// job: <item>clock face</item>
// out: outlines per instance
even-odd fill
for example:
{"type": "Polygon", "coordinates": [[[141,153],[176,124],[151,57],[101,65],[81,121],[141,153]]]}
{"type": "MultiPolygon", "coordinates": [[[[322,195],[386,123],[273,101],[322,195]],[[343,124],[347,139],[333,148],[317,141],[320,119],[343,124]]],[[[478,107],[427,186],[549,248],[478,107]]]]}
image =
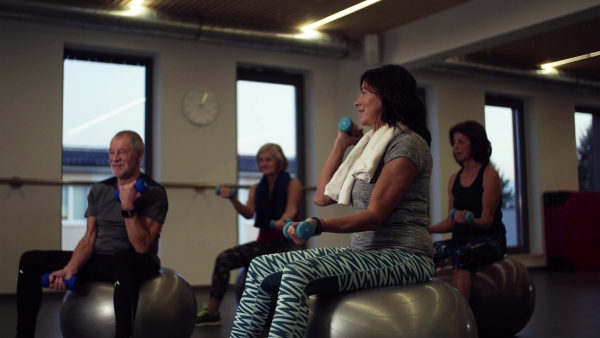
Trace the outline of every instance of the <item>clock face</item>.
{"type": "Polygon", "coordinates": [[[191,122],[197,125],[205,125],[209,124],[215,120],[218,114],[218,104],[214,93],[199,87],[191,89],[188,93],[186,93],[183,99],[183,110],[184,114],[188,119],[191,122]]]}

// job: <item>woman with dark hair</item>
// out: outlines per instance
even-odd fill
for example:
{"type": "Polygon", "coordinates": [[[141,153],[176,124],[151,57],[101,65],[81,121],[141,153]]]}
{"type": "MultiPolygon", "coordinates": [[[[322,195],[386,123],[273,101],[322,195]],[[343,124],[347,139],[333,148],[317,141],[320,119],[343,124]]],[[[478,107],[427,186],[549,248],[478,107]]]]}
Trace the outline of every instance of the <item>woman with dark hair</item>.
{"type": "MultiPolygon", "coordinates": [[[[351,246],[340,248],[318,248],[258,257],[250,265],[245,288],[232,329],[231,337],[259,337],[266,323],[272,296],[277,298],[277,305],[268,337],[304,337],[308,322],[309,310],[309,296],[313,294],[341,292],[374,287],[426,282],[432,277],[434,269],[431,238],[427,231],[428,221],[427,201],[432,164],[432,158],[429,148],[430,134],[425,125],[425,108],[418,95],[415,79],[402,66],[388,65],[365,72],[359,82],[360,94],[354,103],[358,110],[360,124],[372,128],[365,135],[356,124],[350,133],[338,131],[333,146],[321,172],[314,198],[315,205],[324,206],[335,204],[352,205],[355,214],[328,218],[311,217],[304,222],[311,222],[316,237],[324,232],[351,233],[351,246]],[[355,146],[345,159],[344,154],[350,146],[355,146]]],[[[300,237],[296,231],[300,223],[294,222],[284,228],[288,237],[298,244],[305,244],[305,236],[300,237]]]]}
{"type": "Polygon", "coordinates": [[[302,193],[301,182],[296,178],[292,178],[286,170],[288,166],[288,162],[280,146],[272,143],[267,143],[258,150],[256,157],[256,161],[259,170],[263,175],[259,183],[252,185],[246,204],[241,203],[229,187],[220,187],[219,192],[220,197],[230,201],[236,211],[246,219],[255,218],[255,227],[260,228],[258,238],[254,241],[232,247],[220,253],[215,261],[210,292],[208,301],[197,315],[196,326],[213,326],[222,324],[219,311],[221,302],[229,286],[230,271],[236,269],[248,266],[253,258],[261,255],[301,249],[305,247],[289,241],[283,236],[282,231],[287,219],[292,219],[296,218],[302,193]]]}
{"type": "Polygon", "coordinates": [[[456,162],[460,165],[461,169],[450,177],[448,188],[448,205],[449,217],[442,221],[428,228],[430,233],[437,233],[452,232],[452,239],[434,242],[434,261],[451,256],[453,269],[452,284],[459,290],[466,300],[470,301],[471,287],[471,275],[474,270],[504,257],[506,253],[506,243],[505,228],[502,222],[501,202],[502,186],[498,172],[490,163],[492,148],[484,127],[476,121],[465,121],[454,126],[450,129],[449,136],[456,162]]]}

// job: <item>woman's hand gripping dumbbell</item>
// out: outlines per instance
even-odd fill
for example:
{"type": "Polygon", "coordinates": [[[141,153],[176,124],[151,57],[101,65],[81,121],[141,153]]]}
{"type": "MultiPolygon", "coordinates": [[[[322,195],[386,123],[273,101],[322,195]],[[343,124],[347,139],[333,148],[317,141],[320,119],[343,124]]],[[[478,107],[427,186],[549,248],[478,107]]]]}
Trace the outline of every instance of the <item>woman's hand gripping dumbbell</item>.
{"type": "MultiPolygon", "coordinates": [[[[277,220],[271,220],[269,224],[271,229],[275,229],[277,228],[276,226],[277,220]]],[[[288,224],[287,223],[293,222],[294,221],[290,218],[286,218],[284,222],[284,226],[288,224]]]]}
{"type": "MultiPolygon", "coordinates": [[[[475,218],[474,214],[470,211],[466,211],[465,218],[466,223],[472,223],[475,218]]],[[[453,208],[452,210],[451,208],[449,215],[451,219],[454,219],[455,214],[457,210],[453,208]]]]}
{"type": "Polygon", "coordinates": [[[362,137],[363,133],[363,132],[362,128],[359,128],[357,124],[353,122],[350,118],[346,117],[343,117],[338,123],[338,129],[342,132],[354,137],[362,137]]]}
{"type": "Polygon", "coordinates": [[[231,199],[235,198],[237,196],[237,192],[238,192],[237,188],[227,188],[223,190],[223,196],[221,193],[222,191],[220,186],[217,186],[215,189],[215,194],[224,198],[231,199]],[[226,189],[229,189],[229,194],[227,194],[226,189]]]}
{"type": "Polygon", "coordinates": [[[298,238],[305,241],[312,237],[316,236],[320,236],[323,230],[322,221],[317,217],[310,218],[316,222],[316,226],[308,219],[305,221],[298,223],[297,226],[294,226],[294,222],[289,222],[284,226],[283,231],[284,236],[289,239],[293,239],[289,234],[289,228],[293,227],[298,238]]]}

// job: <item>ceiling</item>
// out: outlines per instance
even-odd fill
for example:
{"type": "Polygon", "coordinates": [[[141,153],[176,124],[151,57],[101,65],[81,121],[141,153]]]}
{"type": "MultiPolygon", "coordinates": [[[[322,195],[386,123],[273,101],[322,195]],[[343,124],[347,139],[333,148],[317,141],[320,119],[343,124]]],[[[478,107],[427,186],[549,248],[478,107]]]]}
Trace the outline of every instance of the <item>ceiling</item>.
{"type": "MultiPolygon", "coordinates": [[[[552,29],[523,34],[514,34],[515,37],[509,40],[505,38],[497,44],[490,44],[478,50],[470,50],[464,54],[449,55],[449,59],[462,61],[462,65],[479,65],[496,71],[510,69],[505,75],[514,72],[530,73],[539,69],[540,64],[593,52],[600,51],[600,1],[589,13],[567,24],[555,25],[552,29]]],[[[193,17],[203,20],[209,19],[274,30],[293,31],[306,24],[311,23],[362,1],[360,0],[145,0],[144,5],[166,15],[193,17]]],[[[442,12],[477,0],[446,0],[442,1],[416,0],[384,0],[360,11],[320,27],[318,31],[360,42],[367,35],[384,33],[442,12]]],[[[590,82],[600,90],[600,56],[559,67],[562,75],[576,80],[590,82]]],[[[79,0],[69,2],[75,6],[103,6],[116,7],[128,5],[132,0],[79,0]]],[[[49,0],[43,3],[54,3],[49,0]]]]}
{"type": "MultiPolygon", "coordinates": [[[[485,64],[491,64],[519,69],[533,69],[542,64],[600,51],[600,11],[597,17],[566,26],[562,26],[552,30],[492,47],[465,55],[465,57],[473,61],[485,64]]],[[[583,60],[563,65],[559,69],[576,77],[600,82],[600,56],[583,60]]]]}
{"type": "MultiPolygon", "coordinates": [[[[302,26],[319,20],[361,2],[363,0],[145,0],[143,5],[163,12],[223,20],[251,25],[263,26],[278,29],[296,29],[302,26]]],[[[419,19],[469,1],[462,0],[427,1],[419,0],[385,0],[319,28],[320,31],[341,34],[354,39],[361,40],[365,34],[379,33],[419,19]]],[[[78,3],[95,3],[111,5],[128,5],[132,0],[79,0],[78,3]]]]}

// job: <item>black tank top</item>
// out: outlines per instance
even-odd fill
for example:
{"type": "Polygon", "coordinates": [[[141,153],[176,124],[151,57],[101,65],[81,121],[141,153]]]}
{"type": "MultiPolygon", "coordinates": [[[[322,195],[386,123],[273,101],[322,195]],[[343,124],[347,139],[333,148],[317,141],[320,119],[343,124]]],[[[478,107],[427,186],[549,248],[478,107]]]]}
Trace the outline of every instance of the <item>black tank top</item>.
{"type": "MultiPolygon", "coordinates": [[[[487,165],[482,165],[473,183],[467,187],[463,187],[460,182],[460,177],[462,173],[463,169],[459,171],[455,179],[452,189],[454,200],[453,208],[457,210],[467,210],[473,212],[476,218],[480,218],[482,213],[483,177],[487,165]]],[[[502,213],[501,208],[502,202],[500,201],[495,211],[492,226],[487,229],[477,227],[467,224],[455,222],[452,232],[452,238],[459,241],[465,241],[473,237],[480,236],[500,235],[505,236],[506,231],[502,221],[502,213]]]]}

